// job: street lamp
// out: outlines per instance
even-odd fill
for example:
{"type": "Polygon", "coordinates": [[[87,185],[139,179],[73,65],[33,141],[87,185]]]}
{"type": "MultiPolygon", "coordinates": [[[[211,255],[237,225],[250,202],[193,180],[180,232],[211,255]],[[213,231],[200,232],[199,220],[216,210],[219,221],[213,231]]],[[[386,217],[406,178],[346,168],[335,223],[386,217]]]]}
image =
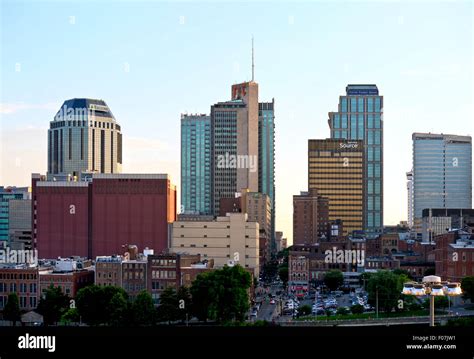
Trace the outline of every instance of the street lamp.
{"type": "Polygon", "coordinates": [[[406,282],[401,293],[405,295],[411,295],[420,297],[423,296],[428,295],[430,299],[430,326],[434,326],[434,300],[436,296],[448,296],[448,298],[452,296],[458,296],[462,294],[460,283],[454,282],[451,283],[447,282],[442,282],[440,277],[432,275],[423,277],[422,283],[414,282],[406,282]]]}

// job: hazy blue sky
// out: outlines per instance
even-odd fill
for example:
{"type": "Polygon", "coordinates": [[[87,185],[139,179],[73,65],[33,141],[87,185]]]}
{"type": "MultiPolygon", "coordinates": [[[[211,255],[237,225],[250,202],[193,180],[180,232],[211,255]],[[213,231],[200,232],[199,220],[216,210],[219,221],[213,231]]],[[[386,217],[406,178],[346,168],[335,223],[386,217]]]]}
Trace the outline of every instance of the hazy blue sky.
{"type": "Polygon", "coordinates": [[[47,172],[47,127],[64,99],[76,97],[100,98],[106,101],[121,126],[124,137],[124,172],[169,172],[179,189],[180,133],[180,112],[209,113],[210,104],[230,98],[230,88],[233,83],[249,80],[251,76],[251,36],[255,36],[256,80],[259,84],[260,101],[276,101],[276,145],[277,229],[292,238],[292,195],[307,189],[307,138],[328,138],[327,112],[337,110],[338,97],[344,93],[347,83],[375,83],[384,97],[385,155],[385,224],[394,224],[406,219],[406,173],[411,167],[411,132],[436,132],[472,135],[474,126],[473,53],[473,4],[469,1],[429,2],[395,1],[347,2],[303,2],[296,4],[272,1],[255,3],[239,2],[221,4],[214,2],[98,2],[91,1],[60,2],[6,1],[1,4],[1,90],[0,185],[28,185],[31,172],[47,172]]]}

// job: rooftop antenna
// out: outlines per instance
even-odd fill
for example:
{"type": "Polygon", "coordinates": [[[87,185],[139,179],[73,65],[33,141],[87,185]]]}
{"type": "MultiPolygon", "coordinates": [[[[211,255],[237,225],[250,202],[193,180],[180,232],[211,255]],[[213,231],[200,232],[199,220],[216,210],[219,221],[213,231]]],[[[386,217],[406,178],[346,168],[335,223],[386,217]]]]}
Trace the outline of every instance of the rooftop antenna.
{"type": "Polygon", "coordinates": [[[254,39],[252,35],[252,83],[254,80],[254,39]]]}

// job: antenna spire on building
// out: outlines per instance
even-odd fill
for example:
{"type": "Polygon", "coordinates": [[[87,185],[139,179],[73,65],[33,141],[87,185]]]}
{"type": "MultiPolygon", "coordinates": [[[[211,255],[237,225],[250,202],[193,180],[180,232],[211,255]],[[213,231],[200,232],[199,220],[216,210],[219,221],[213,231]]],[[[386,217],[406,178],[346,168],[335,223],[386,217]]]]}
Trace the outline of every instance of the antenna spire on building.
{"type": "Polygon", "coordinates": [[[252,35],[252,81],[254,81],[254,39],[252,35]]]}

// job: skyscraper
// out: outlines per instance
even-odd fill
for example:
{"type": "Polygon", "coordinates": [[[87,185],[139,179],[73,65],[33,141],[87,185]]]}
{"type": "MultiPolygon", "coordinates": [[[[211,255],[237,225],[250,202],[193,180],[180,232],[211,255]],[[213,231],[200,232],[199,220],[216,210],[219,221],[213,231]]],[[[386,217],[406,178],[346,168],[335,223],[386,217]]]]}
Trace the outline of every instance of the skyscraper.
{"type": "Polygon", "coordinates": [[[76,98],[65,101],[51,122],[48,132],[48,179],[63,180],[75,177],[79,179],[85,176],[89,176],[93,173],[121,173],[122,161],[122,138],[121,129],[106,103],[102,100],[82,98],[76,98]]]}
{"type": "Polygon", "coordinates": [[[230,101],[220,102],[211,107],[211,161],[212,185],[213,191],[212,196],[213,212],[216,216],[219,212],[220,199],[232,197],[246,187],[252,192],[258,192],[258,84],[252,81],[232,86],[232,96],[230,101]]]}
{"type": "Polygon", "coordinates": [[[407,219],[408,225],[410,229],[412,228],[414,223],[413,212],[414,208],[413,207],[413,171],[411,171],[406,173],[407,181],[407,219]]]}
{"type": "Polygon", "coordinates": [[[272,250],[276,250],[275,237],[275,215],[276,211],[275,192],[275,144],[274,101],[273,99],[272,102],[263,102],[259,103],[259,140],[259,181],[258,192],[266,194],[270,197],[272,210],[271,211],[271,240],[272,250]]]}
{"type": "Polygon", "coordinates": [[[211,201],[211,122],[209,116],[202,114],[200,115],[181,115],[181,122],[181,213],[190,213],[208,215],[212,213],[213,209],[211,201]]]}
{"type": "Polygon", "coordinates": [[[330,112],[328,121],[333,139],[362,140],[364,144],[365,157],[364,178],[365,191],[364,204],[366,212],[364,216],[364,230],[369,234],[381,233],[383,228],[383,96],[379,96],[379,91],[376,85],[350,85],[346,86],[346,95],[339,98],[338,112],[330,112]]]}
{"type": "Polygon", "coordinates": [[[472,138],[468,136],[424,133],[414,133],[412,137],[413,143],[413,181],[414,215],[415,229],[418,234],[421,230],[422,210],[432,208],[472,208],[472,138]]]}
{"type": "MultiPolygon", "coordinates": [[[[365,201],[364,171],[365,165],[363,140],[325,139],[323,140],[308,140],[308,190],[316,190],[320,196],[327,197],[329,202],[329,221],[342,220],[344,235],[350,234],[355,230],[359,231],[364,229],[365,201]]],[[[372,211],[379,208],[372,200],[369,204],[372,211]]]]}

